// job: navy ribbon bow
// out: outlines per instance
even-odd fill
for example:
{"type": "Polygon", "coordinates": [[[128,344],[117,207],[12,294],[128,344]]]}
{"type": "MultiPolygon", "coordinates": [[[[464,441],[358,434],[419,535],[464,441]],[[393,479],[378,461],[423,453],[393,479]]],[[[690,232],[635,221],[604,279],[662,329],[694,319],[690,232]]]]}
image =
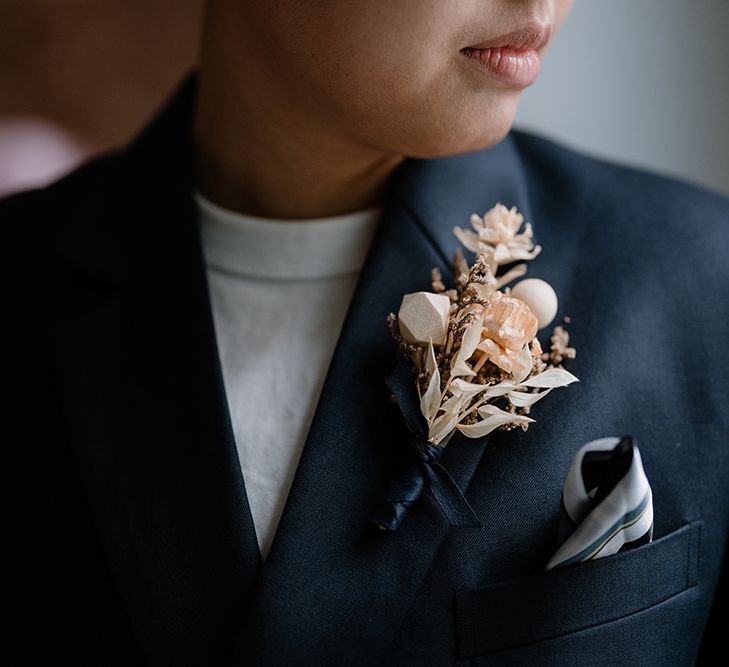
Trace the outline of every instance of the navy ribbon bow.
{"type": "Polygon", "coordinates": [[[410,431],[417,458],[400,476],[392,480],[382,501],[376,504],[370,520],[382,530],[393,531],[399,527],[409,509],[425,491],[427,498],[440,508],[450,525],[465,526],[482,526],[481,522],[452,477],[439,461],[445,449],[428,441],[425,420],[420,411],[420,401],[413,375],[404,359],[400,357],[394,369],[386,381],[410,431]]]}

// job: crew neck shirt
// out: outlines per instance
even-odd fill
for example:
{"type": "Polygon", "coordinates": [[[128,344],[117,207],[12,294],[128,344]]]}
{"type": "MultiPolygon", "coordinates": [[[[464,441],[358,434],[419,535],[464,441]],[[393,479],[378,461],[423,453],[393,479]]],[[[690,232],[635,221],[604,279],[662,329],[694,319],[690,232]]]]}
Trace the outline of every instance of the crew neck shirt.
{"type": "Polygon", "coordinates": [[[339,334],[381,212],[381,206],[326,218],[287,220],[257,217],[222,208],[195,190],[214,327],[228,405],[238,456],[262,558],[266,559],[289,492],[339,334]]]}

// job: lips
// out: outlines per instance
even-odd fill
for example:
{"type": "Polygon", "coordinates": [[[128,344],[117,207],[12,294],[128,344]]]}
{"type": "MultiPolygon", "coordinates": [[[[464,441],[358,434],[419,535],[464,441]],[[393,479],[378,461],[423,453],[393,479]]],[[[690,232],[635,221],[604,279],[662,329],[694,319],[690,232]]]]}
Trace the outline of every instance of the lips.
{"type": "Polygon", "coordinates": [[[482,41],[461,49],[461,53],[481,71],[504,82],[511,87],[522,88],[532,84],[537,78],[540,67],[539,51],[548,43],[550,35],[550,27],[544,24],[530,23],[515,31],[482,41]]]}
{"type": "Polygon", "coordinates": [[[482,50],[494,48],[505,49],[511,50],[515,52],[521,52],[531,50],[539,50],[548,42],[550,34],[550,28],[548,24],[530,23],[517,30],[497,37],[491,38],[479,43],[470,46],[465,48],[476,50],[482,50]]]}

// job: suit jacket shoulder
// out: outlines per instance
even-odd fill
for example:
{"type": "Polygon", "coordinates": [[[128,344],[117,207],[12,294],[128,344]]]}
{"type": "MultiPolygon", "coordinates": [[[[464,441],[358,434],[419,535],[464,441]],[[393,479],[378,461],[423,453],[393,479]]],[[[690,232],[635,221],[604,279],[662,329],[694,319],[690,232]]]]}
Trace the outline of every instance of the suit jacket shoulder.
{"type": "Polygon", "coordinates": [[[102,261],[100,248],[93,245],[105,236],[108,243],[113,243],[113,236],[124,230],[109,223],[109,213],[123,206],[123,193],[130,191],[127,171],[124,167],[128,157],[125,150],[117,150],[100,155],[78,167],[62,178],[44,187],[18,192],[0,200],[0,224],[7,248],[12,248],[3,264],[3,299],[25,314],[23,318],[17,318],[17,324],[29,328],[36,325],[36,317],[50,315],[39,304],[51,305],[55,290],[49,289],[68,276],[70,256],[82,257],[85,253],[88,262],[102,261]]]}
{"type": "MultiPolygon", "coordinates": [[[[511,133],[527,168],[540,175],[543,183],[562,182],[571,191],[580,190],[584,196],[597,199],[597,203],[605,203],[621,195],[629,197],[641,191],[648,199],[643,206],[654,205],[663,212],[660,208],[687,201],[721,209],[724,217],[724,224],[729,224],[729,197],[697,184],[680,178],[663,175],[651,170],[631,166],[616,161],[600,158],[531,132],[514,129],[511,133]]],[[[632,201],[624,201],[627,206],[632,201]]]]}
{"type": "Polygon", "coordinates": [[[669,225],[679,226],[689,224],[694,220],[701,221],[703,232],[726,234],[729,223],[729,197],[699,185],[679,178],[662,175],[655,172],[595,157],[535,134],[514,129],[512,135],[521,155],[534,190],[543,191],[553,188],[552,196],[566,197],[569,202],[579,201],[597,211],[611,210],[653,221],[658,215],[669,225]]]}
{"type": "Polygon", "coordinates": [[[571,233],[580,239],[586,261],[597,261],[608,256],[608,248],[621,250],[627,263],[645,274],[662,273],[665,289],[676,289],[684,296],[701,293],[705,304],[710,294],[718,301],[710,306],[726,309],[726,295],[729,285],[729,198],[699,185],[679,179],[589,156],[542,137],[522,131],[512,131],[521,158],[532,206],[542,214],[550,212],[557,216],[561,224],[573,226],[571,233]]]}

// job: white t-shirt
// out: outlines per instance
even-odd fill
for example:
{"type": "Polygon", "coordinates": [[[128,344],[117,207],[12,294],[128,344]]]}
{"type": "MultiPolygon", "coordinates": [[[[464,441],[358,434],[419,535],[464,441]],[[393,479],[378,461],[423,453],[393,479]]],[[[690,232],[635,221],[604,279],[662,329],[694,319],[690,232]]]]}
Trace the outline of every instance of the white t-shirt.
{"type": "Polygon", "coordinates": [[[266,558],[295,473],[339,333],[382,208],[377,207],[346,215],[304,220],[279,220],[245,215],[218,207],[195,191],[217,340],[229,410],[244,481],[262,556],[266,558]]]}

